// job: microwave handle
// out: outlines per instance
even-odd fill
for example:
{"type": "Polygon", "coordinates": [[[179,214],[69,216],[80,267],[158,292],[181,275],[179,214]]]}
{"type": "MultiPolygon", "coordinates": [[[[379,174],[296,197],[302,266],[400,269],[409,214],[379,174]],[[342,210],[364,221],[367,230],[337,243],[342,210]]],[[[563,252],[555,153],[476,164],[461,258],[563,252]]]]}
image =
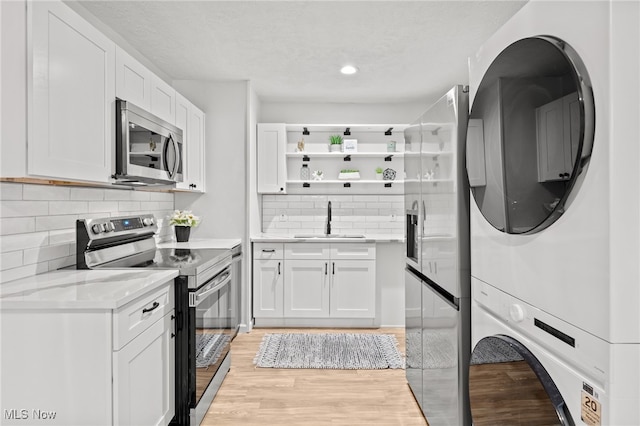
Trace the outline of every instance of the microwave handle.
{"type": "Polygon", "coordinates": [[[167,150],[165,150],[165,156],[164,161],[167,166],[167,172],[169,173],[169,177],[172,179],[174,178],[178,171],[181,159],[181,157],[178,143],[174,139],[170,134],[169,139],[173,146],[175,157],[175,163],[173,166],[173,170],[169,171],[168,168],[168,161],[167,150]]]}

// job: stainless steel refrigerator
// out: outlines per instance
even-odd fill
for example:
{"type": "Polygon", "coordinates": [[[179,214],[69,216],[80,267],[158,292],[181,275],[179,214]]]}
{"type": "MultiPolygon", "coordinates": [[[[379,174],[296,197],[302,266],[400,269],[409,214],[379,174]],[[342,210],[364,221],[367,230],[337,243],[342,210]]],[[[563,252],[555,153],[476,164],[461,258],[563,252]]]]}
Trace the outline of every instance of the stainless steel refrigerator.
{"type": "Polygon", "coordinates": [[[456,86],[434,104],[415,122],[405,130],[405,158],[406,256],[405,283],[406,313],[406,378],[430,426],[471,424],[468,394],[468,365],[470,353],[470,260],[469,237],[469,191],[465,160],[465,147],[468,117],[468,96],[466,88],[456,86]]]}

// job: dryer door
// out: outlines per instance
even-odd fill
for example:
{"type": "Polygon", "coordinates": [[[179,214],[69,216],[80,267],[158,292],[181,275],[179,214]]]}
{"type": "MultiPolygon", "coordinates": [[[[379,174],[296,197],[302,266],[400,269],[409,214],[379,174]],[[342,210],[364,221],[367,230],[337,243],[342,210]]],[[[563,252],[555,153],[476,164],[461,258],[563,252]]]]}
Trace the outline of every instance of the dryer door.
{"type": "Polygon", "coordinates": [[[590,80],[585,67],[576,51],[563,41],[549,36],[538,36],[517,41],[504,49],[487,70],[476,93],[470,115],[467,143],[467,165],[471,190],[478,207],[487,221],[498,230],[512,234],[529,234],[541,231],[555,222],[570,205],[572,191],[578,188],[591,155],[594,137],[595,115],[593,95],[590,80]]]}
{"type": "Polygon", "coordinates": [[[488,425],[486,426],[505,425],[515,426],[520,425],[534,426],[539,425],[575,425],[563,398],[547,371],[533,354],[517,340],[505,335],[496,335],[481,339],[472,352],[469,371],[469,391],[472,419],[475,426],[488,425]]]}

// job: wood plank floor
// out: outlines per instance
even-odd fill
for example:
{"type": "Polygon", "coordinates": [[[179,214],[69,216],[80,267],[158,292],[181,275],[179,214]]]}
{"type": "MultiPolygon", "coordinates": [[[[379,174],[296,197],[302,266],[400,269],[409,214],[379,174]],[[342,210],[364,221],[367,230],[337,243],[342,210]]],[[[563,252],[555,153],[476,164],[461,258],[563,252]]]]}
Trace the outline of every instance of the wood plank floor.
{"type": "Polygon", "coordinates": [[[400,352],[404,353],[404,330],[396,328],[382,328],[373,330],[363,329],[255,329],[251,332],[239,334],[232,343],[232,364],[229,372],[202,422],[202,426],[233,425],[384,425],[416,425],[423,426],[427,424],[406,382],[404,369],[364,370],[277,369],[255,367],[253,360],[265,333],[306,332],[338,332],[394,334],[398,340],[400,352]]]}

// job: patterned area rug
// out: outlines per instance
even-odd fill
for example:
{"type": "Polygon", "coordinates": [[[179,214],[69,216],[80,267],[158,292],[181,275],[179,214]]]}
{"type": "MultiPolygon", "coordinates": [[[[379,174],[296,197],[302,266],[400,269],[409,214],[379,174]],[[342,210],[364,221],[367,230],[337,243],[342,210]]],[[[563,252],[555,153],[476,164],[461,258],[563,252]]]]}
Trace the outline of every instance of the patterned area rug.
{"type": "Polygon", "coordinates": [[[274,368],[321,369],[398,369],[403,368],[403,358],[397,348],[397,341],[394,335],[338,333],[324,333],[320,334],[306,333],[290,333],[286,334],[266,334],[254,360],[257,367],[274,368]]]}
{"type": "Polygon", "coordinates": [[[230,339],[228,335],[222,334],[196,334],[196,368],[205,368],[214,364],[218,359],[224,347],[230,339]]]}

